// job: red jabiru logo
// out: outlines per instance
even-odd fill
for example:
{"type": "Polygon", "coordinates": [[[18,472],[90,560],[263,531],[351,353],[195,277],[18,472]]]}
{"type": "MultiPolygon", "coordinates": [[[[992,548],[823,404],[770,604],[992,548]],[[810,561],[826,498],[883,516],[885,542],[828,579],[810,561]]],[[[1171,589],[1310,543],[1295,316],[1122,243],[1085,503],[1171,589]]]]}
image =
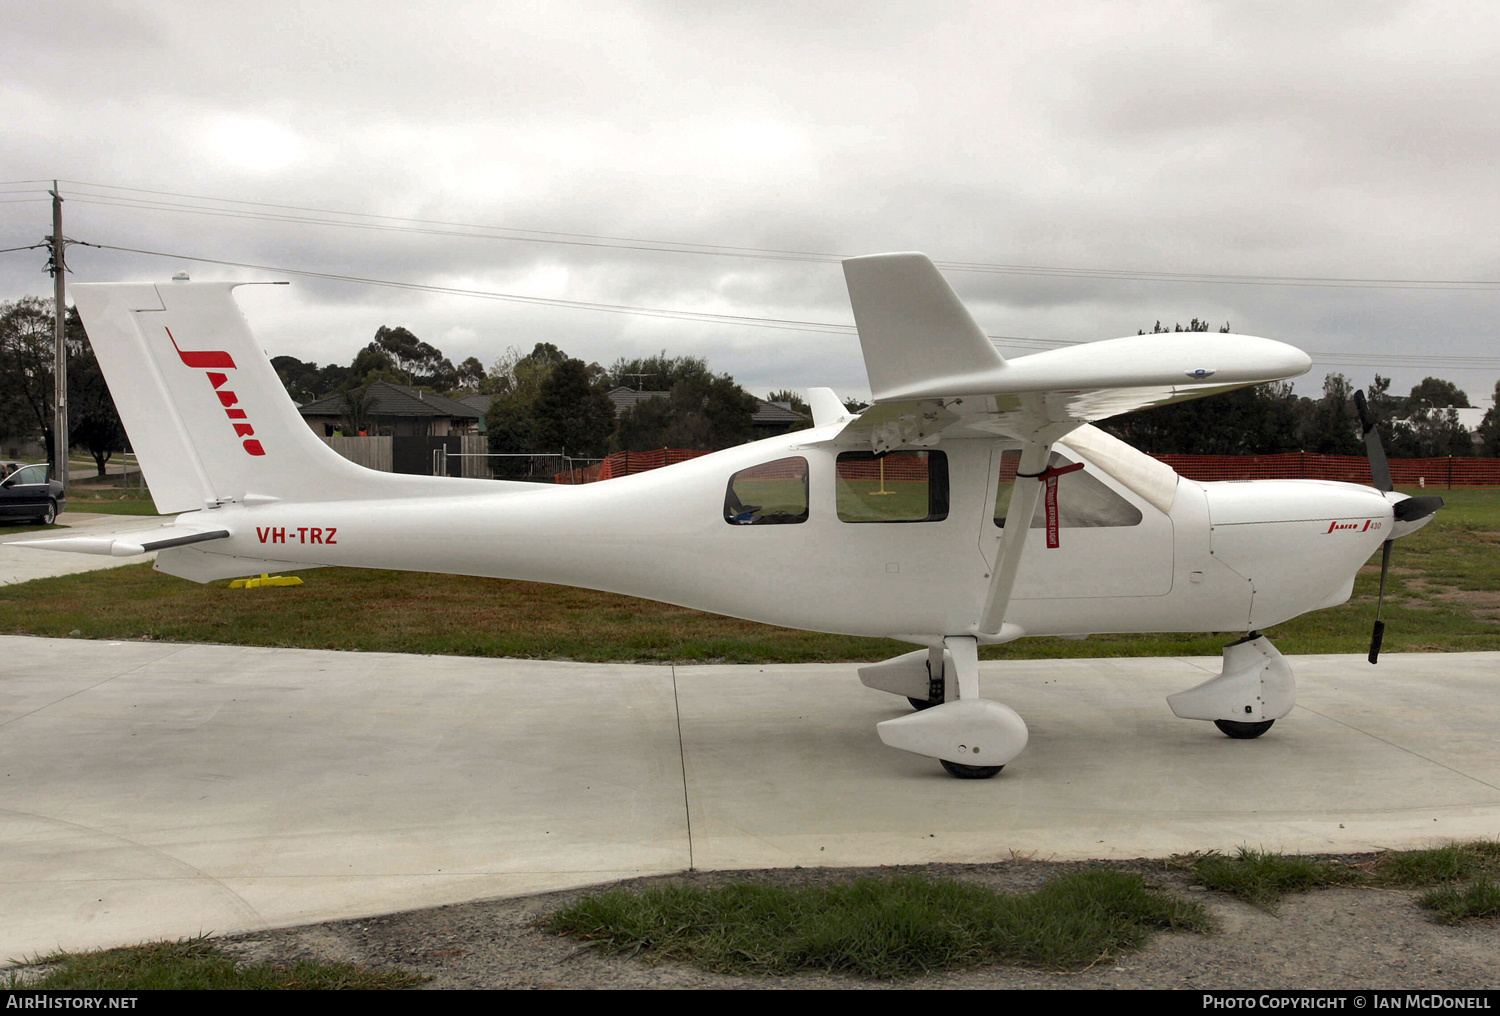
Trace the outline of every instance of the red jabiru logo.
{"type": "Polygon", "coordinates": [[[228,375],[222,371],[236,369],[231,355],[224,351],[182,351],[168,327],[166,332],[180,359],[188,368],[203,369],[238,437],[243,439],[242,446],[247,453],[253,456],[262,456],[266,453],[260,441],[253,438],[254,432],[253,426],[247,422],[247,413],[242,409],[236,407],[239,401],[235,392],[223,387],[228,382],[228,375]]]}
{"type": "Polygon", "coordinates": [[[1382,529],[1382,523],[1372,519],[1366,519],[1362,527],[1357,521],[1346,523],[1335,520],[1330,523],[1329,529],[1325,531],[1325,535],[1340,531],[1351,531],[1364,532],[1372,530],[1378,530],[1382,529]]]}

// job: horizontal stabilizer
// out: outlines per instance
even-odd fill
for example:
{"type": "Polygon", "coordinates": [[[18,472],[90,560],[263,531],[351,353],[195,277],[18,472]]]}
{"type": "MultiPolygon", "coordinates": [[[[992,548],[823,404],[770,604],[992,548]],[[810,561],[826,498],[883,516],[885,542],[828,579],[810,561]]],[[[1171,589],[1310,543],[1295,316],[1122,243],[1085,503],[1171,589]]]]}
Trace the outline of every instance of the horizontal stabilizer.
{"type": "Polygon", "coordinates": [[[21,541],[14,541],[11,545],[38,549],[118,557],[126,557],[230,537],[229,531],[224,529],[182,531],[184,527],[164,527],[160,530],[148,530],[118,536],[88,537],[63,537],[21,541]]]}

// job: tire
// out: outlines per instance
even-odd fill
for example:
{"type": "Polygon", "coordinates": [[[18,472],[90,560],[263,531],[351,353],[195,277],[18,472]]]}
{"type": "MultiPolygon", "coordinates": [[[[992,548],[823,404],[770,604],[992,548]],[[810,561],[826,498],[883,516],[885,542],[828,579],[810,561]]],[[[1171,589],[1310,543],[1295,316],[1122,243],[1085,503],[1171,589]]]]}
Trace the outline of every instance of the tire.
{"type": "Polygon", "coordinates": [[[921,699],[913,697],[908,697],[908,700],[912,707],[918,711],[925,710],[941,703],[934,702],[926,699],[921,699]]]}
{"type": "Polygon", "coordinates": [[[55,502],[49,499],[43,514],[37,518],[37,522],[42,525],[53,525],[57,517],[57,507],[55,502]]]}
{"type": "Polygon", "coordinates": [[[958,779],[988,779],[994,777],[1003,769],[1003,765],[993,766],[973,766],[940,759],[941,764],[950,775],[958,779]]]}
{"type": "Polygon", "coordinates": [[[1275,721],[1271,720],[1256,722],[1246,722],[1227,720],[1214,720],[1215,724],[1221,732],[1233,739],[1252,739],[1257,738],[1269,730],[1275,721]]]}

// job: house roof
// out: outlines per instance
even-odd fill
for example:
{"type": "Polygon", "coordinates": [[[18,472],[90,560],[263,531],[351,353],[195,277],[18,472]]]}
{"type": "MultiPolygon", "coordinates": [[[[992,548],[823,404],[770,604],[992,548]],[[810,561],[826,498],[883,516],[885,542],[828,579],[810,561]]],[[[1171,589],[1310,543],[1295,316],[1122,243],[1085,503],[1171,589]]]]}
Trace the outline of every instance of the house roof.
{"type": "MultiPolygon", "coordinates": [[[[372,405],[371,417],[415,418],[450,418],[476,420],[482,417],[483,413],[458,401],[420,391],[414,387],[378,381],[370,385],[369,392],[372,405]]],[[[347,406],[344,392],[338,392],[299,407],[300,414],[306,417],[340,417],[345,413],[347,406]]]]}
{"type": "Polygon", "coordinates": [[[473,394],[464,396],[457,401],[475,410],[482,415],[487,412],[494,399],[494,395],[488,394],[473,394]]]}
{"type": "MultiPolygon", "coordinates": [[[[754,424],[768,425],[796,423],[806,419],[806,416],[777,403],[773,403],[757,398],[757,404],[753,419],[754,424]]],[[[614,404],[616,419],[642,402],[655,398],[667,398],[671,393],[662,391],[640,391],[623,387],[618,387],[607,394],[614,404]]]]}
{"type": "Polygon", "coordinates": [[[754,415],[754,422],[758,424],[783,423],[794,423],[808,419],[805,415],[794,410],[784,404],[768,402],[764,400],[757,399],[757,409],[754,415]]]}

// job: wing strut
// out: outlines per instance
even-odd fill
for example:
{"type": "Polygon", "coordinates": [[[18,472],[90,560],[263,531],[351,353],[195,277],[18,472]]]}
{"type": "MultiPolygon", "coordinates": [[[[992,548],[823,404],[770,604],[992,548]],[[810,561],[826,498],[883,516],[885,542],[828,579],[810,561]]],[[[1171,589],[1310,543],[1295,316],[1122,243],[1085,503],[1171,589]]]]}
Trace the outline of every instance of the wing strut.
{"type": "MultiPolygon", "coordinates": [[[[1000,633],[1014,588],[1022,555],[1029,538],[1031,522],[1044,489],[1053,443],[1078,426],[1073,422],[1041,424],[1023,442],[1017,472],[1017,482],[1013,491],[999,554],[977,628],[982,635],[1000,633]],[[1022,482],[1028,478],[1037,482],[1022,482]]],[[[1028,407],[1039,416],[1038,407],[1028,407]]]]}

